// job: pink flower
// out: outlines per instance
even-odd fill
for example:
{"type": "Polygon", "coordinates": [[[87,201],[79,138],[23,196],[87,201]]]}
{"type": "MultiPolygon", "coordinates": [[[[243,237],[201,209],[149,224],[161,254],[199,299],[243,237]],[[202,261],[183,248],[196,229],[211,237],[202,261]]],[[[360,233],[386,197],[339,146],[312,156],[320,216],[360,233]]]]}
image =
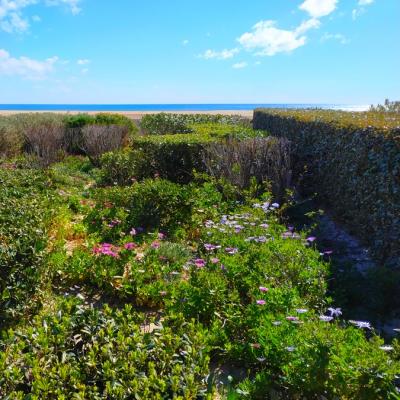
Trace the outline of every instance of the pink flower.
{"type": "Polygon", "coordinates": [[[256,301],[257,305],[265,305],[266,303],[266,301],[264,300],[258,300],[256,301]]]}
{"type": "Polygon", "coordinates": [[[156,240],[157,241],[153,241],[151,244],[151,247],[154,249],[158,249],[160,246],[160,242],[156,240]]]}
{"type": "Polygon", "coordinates": [[[206,263],[204,259],[196,259],[194,262],[194,264],[197,266],[195,267],[202,268],[206,265],[206,263]]]}
{"type": "Polygon", "coordinates": [[[262,292],[267,292],[270,290],[268,288],[261,286],[260,285],[259,290],[262,292]]]}
{"type": "Polygon", "coordinates": [[[166,235],[160,232],[159,234],[158,232],[158,239],[162,240],[166,238],[166,235]]]}
{"type": "Polygon", "coordinates": [[[210,259],[211,263],[213,264],[217,264],[220,260],[217,258],[214,257],[210,259]]]}
{"type": "Polygon", "coordinates": [[[125,249],[128,250],[132,250],[136,248],[138,246],[135,243],[131,242],[127,243],[124,246],[125,249]]]}
{"type": "Polygon", "coordinates": [[[298,317],[292,316],[288,316],[287,315],[286,320],[291,321],[298,321],[299,319],[298,317]]]}
{"type": "Polygon", "coordinates": [[[136,229],[134,228],[132,228],[129,234],[132,236],[135,236],[137,233],[136,229]]]}

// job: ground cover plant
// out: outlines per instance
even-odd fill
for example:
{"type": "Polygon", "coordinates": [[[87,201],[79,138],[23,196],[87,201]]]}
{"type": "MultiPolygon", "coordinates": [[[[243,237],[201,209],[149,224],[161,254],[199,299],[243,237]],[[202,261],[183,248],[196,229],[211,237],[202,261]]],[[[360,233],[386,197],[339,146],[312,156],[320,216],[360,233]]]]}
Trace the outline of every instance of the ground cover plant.
{"type": "MultiPolygon", "coordinates": [[[[118,166],[127,154],[140,151],[133,141],[130,148],[104,155],[99,168],[86,157],[72,156],[45,169],[30,170],[22,160],[8,160],[0,165],[1,190],[8,211],[0,214],[6,230],[0,230],[2,266],[12,266],[15,276],[24,276],[26,270],[35,272],[32,279],[6,279],[1,287],[6,296],[13,284],[22,282],[16,293],[25,295],[14,304],[24,304],[30,299],[38,307],[25,309],[25,318],[16,316],[0,328],[0,397],[6,399],[288,399],[399,399],[400,348],[399,341],[385,342],[366,320],[348,321],[342,318],[342,312],[326,294],[330,277],[329,250],[321,251],[315,248],[315,238],[306,231],[297,230],[285,218],[288,205],[277,201],[269,183],[252,177],[243,186],[219,174],[194,173],[189,181],[170,180],[160,176],[143,177],[131,175],[135,179],[106,182],[104,176],[118,176],[118,166]],[[27,193],[33,194],[34,207],[27,199],[27,193]],[[38,250],[34,254],[22,252],[25,248],[38,250]]],[[[195,133],[154,135],[168,152],[172,135],[182,141],[181,135],[194,140],[195,133]]],[[[15,307],[3,300],[2,307],[7,313],[15,307]]],[[[226,131],[225,121],[218,129],[226,131]]]]}

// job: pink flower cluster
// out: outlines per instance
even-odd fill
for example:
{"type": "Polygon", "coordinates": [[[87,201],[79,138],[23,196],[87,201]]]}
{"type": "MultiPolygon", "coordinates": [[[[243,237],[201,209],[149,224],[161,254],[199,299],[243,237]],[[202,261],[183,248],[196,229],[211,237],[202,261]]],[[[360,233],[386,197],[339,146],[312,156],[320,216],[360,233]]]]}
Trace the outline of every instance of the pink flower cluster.
{"type": "Polygon", "coordinates": [[[93,249],[93,253],[95,254],[99,254],[106,255],[116,258],[119,257],[118,251],[119,253],[119,248],[111,244],[107,243],[101,243],[99,247],[95,246],[93,249]]]}

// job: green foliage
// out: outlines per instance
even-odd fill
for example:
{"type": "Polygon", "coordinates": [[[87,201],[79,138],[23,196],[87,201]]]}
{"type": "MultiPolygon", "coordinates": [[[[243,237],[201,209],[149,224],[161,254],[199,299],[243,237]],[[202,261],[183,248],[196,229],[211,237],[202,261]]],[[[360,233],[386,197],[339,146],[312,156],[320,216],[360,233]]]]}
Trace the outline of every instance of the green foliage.
{"type": "Polygon", "coordinates": [[[42,172],[30,170],[5,170],[0,167],[0,324],[20,314],[28,304],[39,285],[42,262],[47,242],[47,228],[51,214],[49,207],[52,196],[50,190],[51,182],[42,172]]]}
{"type": "Polygon", "coordinates": [[[117,187],[96,190],[94,197],[97,203],[95,208],[90,212],[87,218],[90,229],[100,232],[104,241],[120,237],[122,233],[127,233],[133,228],[140,227],[147,230],[158,229],[173,232],[181,225],[187,221],[190,216],[191,208],[190,189],[162,179],[146,180],[140,183],[136,183],[129,187],[117,187]]]}
{"type": "Polygon", "coordinates": [[[194,171],[201,172],[206,171],[202,155],[209,144],[217,143],[232,137],[242,140],[247,138],[265,136],[265,133],[242,126],[224,123],[204,123],[190,125],[192,132],[186,133],[135,137],[132,144],[133,150],[113,153],[104,155],[101,161],[102,171],[101,184],[131,184],[132,179],[142,180],[156,175],[174,182],[187,183],[193,180],[194,171]]]}
{"type": "Polygon", "coordinates": [[[184,322],[181,317],[167,319],[153,331],[146,333],[149,321],[145,321],[128,306],[119,311],[114,311],[107,307],[101,310],[87,308],[69,301],[60,305],[58,310],[53,314],[35,318],[30,327],[7,332],[0,345],[0,396],[4,399],[99,399],[164,399],[168,398],[185,399],[207,398],[204,380],[208,371],[208,360],[203,329],[193,322],[184,322]]]}
{"type": "Polygon", "coordinates": [[[193,133],[195,129],[192,124],[208,124],[212,123],[249,126],[250,121],[240,116],[211,115],[205,114],[179,114],[160,113],[156,114],[148,114],[143,117],[140,125],[145,134],[150,135],[181,134],[193,133]]]}
{"type": "Polygon", "coordinates": [[[400,168],[400,148],[399,133],[400,119],[393,114],[372,112],[360,113],[325,111],[297,111],[255,110],[254,127],[268,130],[271,134],[288,138],[292,143],[296,174],[303,174],[303,187],[306,193],[318,193],[321,199],[328,204],[337,215],[351,227],[353,231],[369,245],[378,260],[389,265],[398,266],[400,257],[400,183],[398,179],[400,168]]]}

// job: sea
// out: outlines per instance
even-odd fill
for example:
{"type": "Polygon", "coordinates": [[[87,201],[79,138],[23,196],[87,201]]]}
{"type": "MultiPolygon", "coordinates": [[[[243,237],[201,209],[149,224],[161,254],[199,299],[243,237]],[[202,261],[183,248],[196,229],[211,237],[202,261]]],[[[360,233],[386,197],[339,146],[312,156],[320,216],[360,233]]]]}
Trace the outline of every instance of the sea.
{"type": "Polygon", "coordinates": [[[252,110],[256,108],[295,109],[326,109],[350,111],[365,111],[369,109],[369,105],[330,104],[267,104],[258,103],[254,104],[0,104],[0,111],[55,111],[88,112],[92,111],[113,112],[147,112],[151,111],[158,112],[162,111],[175,112],[181,112],[200,111],[204,112],[211,111],[215,112],[218,111],[252,110]]]}

